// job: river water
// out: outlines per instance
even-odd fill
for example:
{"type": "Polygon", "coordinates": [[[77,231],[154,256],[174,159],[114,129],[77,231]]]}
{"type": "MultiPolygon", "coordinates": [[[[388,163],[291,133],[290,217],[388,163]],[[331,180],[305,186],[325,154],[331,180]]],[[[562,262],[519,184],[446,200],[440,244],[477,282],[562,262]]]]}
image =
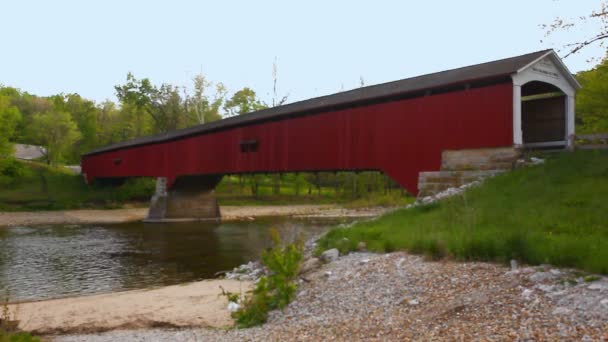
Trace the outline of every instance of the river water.
{"type": "Polygon", "coordinates": [[[135,223],[108,225],[61,225],[26,227],[16,227],[0,229],[0,300],[8,293],[11,301],[35,300],[163,286],[204,279],[215,278],[217,272],[231,269],[239,265],[258,258],[263,250],[270,245],[269,229],[273,227],[278,229],[284,239],[291,240],[298,236],[305,239],[343,221],[275,218],[266,218],[248,222],[147,224],[135,223]]]}

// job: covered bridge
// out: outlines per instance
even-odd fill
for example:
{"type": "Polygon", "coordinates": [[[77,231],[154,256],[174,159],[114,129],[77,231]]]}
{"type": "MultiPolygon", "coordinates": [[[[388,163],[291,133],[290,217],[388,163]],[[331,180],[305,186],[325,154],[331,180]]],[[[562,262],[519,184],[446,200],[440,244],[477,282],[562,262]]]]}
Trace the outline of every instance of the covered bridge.
{"type": "Polygon", "coordinates": [[[553,50],[545,50],[519,56],[362,88],[284,105],[168,133],[131,140],[92,151],[82,156],[82,171],[88,183],[97,178],[158,177],[159,181],[150,212],[150,218],[204,218],[220,215],[212,191],[224,174],[354,170],[378,170],[384,172],[413,194],[419,193],[419,176],[425,172],[437,172],[449,168],[450,156],[466,156],[469,151],[475,160],[482,156],[484,161],[463,167],[493,168],[486,160],[498,160],[503,164],[514,158],[520,148],[566,148],[574,132],[574,95],[580,86],[553,50]],[[496,150],[498,157],[491,157],[496,150]]]}

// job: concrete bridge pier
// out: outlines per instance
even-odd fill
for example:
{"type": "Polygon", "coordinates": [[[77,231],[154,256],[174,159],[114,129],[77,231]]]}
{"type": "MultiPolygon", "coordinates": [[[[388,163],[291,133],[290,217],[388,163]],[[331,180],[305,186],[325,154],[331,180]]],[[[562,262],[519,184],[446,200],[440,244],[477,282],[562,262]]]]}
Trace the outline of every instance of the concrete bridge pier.
{"type": "Polygon", "coordinates": [[[222,178],[222,175],[198,175],[194,176],[182,176],[177,179],[172,187],[167,190],[167,179],[163,177],[157,177],[156,190],[151,200],[148,216],[143,222],[161,222],[194,221],[220,220],[220,210],[215,195],[215,188],[222,178]]]}

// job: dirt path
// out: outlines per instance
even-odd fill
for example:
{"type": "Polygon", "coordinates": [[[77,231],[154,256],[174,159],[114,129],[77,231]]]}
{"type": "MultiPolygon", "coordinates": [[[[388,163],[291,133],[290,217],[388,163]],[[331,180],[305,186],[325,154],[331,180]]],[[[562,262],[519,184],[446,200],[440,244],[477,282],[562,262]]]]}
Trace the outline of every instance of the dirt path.
{"type": "MultiPolygon", "coordinates": [[[[148,212],[148,208],[135,208],[133,209],[88,210],[45,211],[27,212],[0,212],[0,227],[5,226],[51,224],[90,224],[119,223],[143,220],[148,212]]],[[[352,209],[346,209],[333,205],[283,205],[279,206],[221,206],[222,220],[228,221],[233,220],[241,220],[267,216],[325,217],[366,217],[379,215],[387,209],[380,208],[352,209]]]]}
{"type": "Polygon", "coordinates": [[[231,292],[247,291],[252,284],[248,282],[241,282],[234,280],[210,280],[153,289],[131,291],[89,296],[24,303],[9,306],[11,313],[16,313],[16,317],[20,322],[20,328],[38,334],[88,332],[97,332],[118,329],[161,327],[224,327],[232,325],[232,320],[227,309],[227,299],[221,295],[220,286],[231,292]]]}

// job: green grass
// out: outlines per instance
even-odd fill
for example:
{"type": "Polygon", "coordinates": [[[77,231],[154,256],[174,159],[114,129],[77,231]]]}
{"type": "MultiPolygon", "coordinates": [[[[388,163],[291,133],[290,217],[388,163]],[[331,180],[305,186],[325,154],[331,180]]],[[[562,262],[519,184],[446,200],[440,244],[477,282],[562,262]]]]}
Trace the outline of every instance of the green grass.
{"type": "Polygon", "coordinates": [[[360,241],[365,241],[369,250],[381,252],[403,250],[437,259],[448,257],[460,260],[477,260],[506,262],[512,258],[532,264],[548,263],[559,266],[574,267],[591,272],[608,274],[608,151],[581,151],[547,156],[548,160],[543,165],[522,169],[487,180],[482,186],[471,189],[464,194],[439,203],[393,212],[373,221],[360,223],[349,229],[338,228],[331,231],[321,240],[319,250],[337,247],[343,252],[354,250],[360,241]]]}
{"type": "Polygon", "coordinates": [[[10,183],[3,184],[0,188],[0,210],[5,211],[34,210],[54,210],[88,208],[117,208],[133,202],[137,205],[146,206],[154,189],[154,183],[152,179],[131,179],[121,186],[115,187],[97,185],[89,186],[83,182],[82,176],[72,174],[69,170],[59,167],[52,167],[38,162],[16,162],[20,165],[19,176],[14,178],[10,183]]]}
{"type": "Polygon", "coordinates": [[[31,335],[30,333],[26,332],[9,332],[5,331],[2,329],[0,329],[0,342],[41,342],[40,338],[31,335]]]}
{"type": "Polygon", "coordinates": [[[384,206],[395,206],[404,205],[412,202],[416,199],[400,190],[393,189],[385,194],[383,190],[363,194],[354,199],[352,193],[344,193],[343,187],[338,187],[337,192],[335,187],[321,187],[321,190],[311,185],[309,194],[309,183],[305,181],[301,182],[298,190],[294,178],[295,174],[288,174],[281,179],[279,194],[273,193],[273,179],[271,175],[259,175],[259,185],[257,197],[252,195],[249,179],[240,184],[237,176],[225,176],[216,189],[217,198],[220,205],[283,205],[306,204],[339,204],[349,208],[384,206]]]}

